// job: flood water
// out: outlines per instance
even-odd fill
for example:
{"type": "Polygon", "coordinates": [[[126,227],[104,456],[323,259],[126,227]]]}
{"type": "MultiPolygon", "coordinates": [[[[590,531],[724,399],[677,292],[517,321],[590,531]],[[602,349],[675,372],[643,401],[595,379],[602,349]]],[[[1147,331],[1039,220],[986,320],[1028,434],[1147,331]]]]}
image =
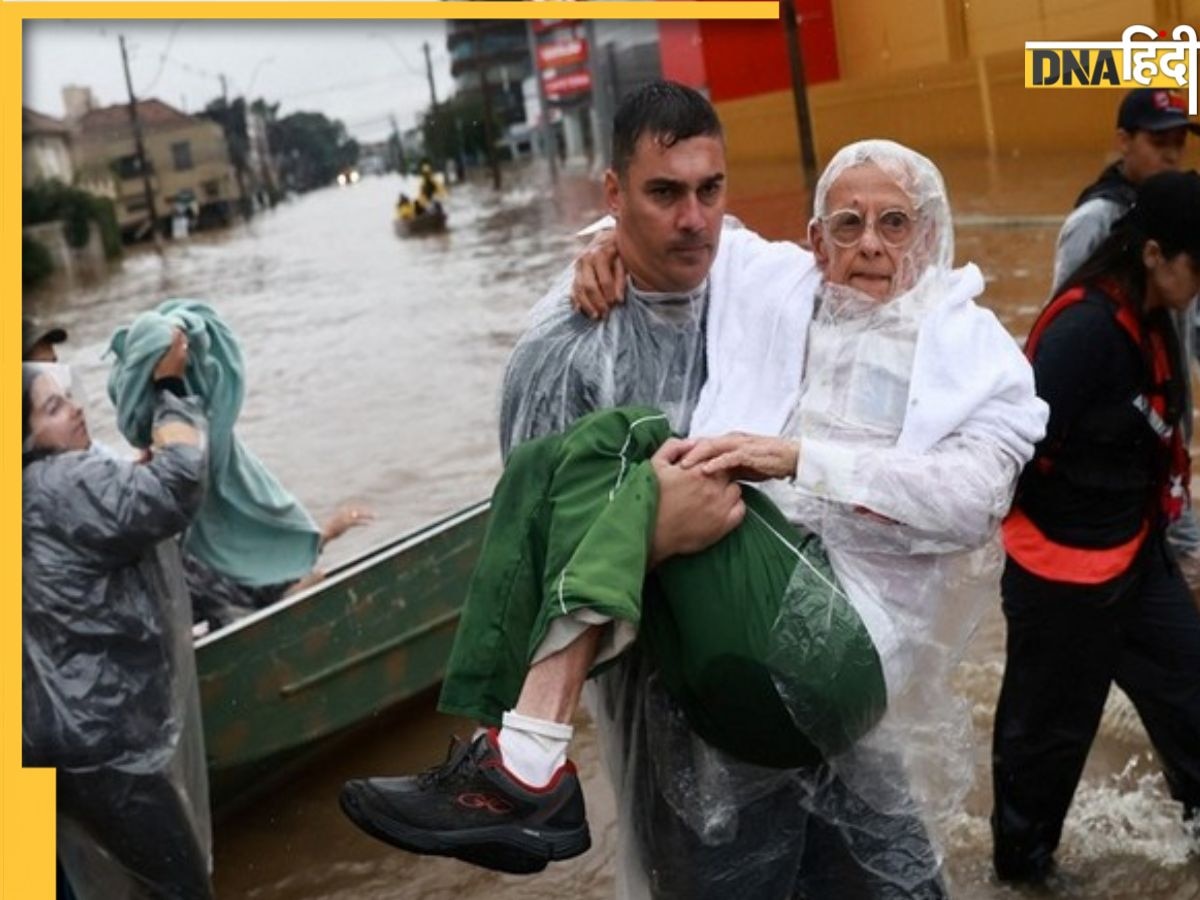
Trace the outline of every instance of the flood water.
{"type": "MultiPolygon", "coordinates": [[[[63,356],[81,367],[97,436],[119,445],[104,391],[104,351],[113,328],[169,296],[207,300],[230,323],[244,345],[248,390],[238,434],[321,519],[346,499],[369,503],[377,521],[342,538],[328,551],[328,564],[487,495],[499,471],[496,435],[498,386],[504,363],[529,307],[579,243],[571,234],[601,211],[598,185],[584,173],[567,173],[553,190],[537,169],[508,174],[508,190],[499,196],[484,186],[460,186],[449,199],[450,233],[419,239],[398,239],[392,233],[389,210],[402,182],[390,175],[309,194],[230,230],[169,246],[164,257],[134,251],[111,277],[93,286],[48,289],[26,300],[71,331],[63,356]]],[[[614,810],[591,727],[581,722],[573,754],[585,776],[594,848],[535,877],[498,876],[457,863],[402,855],[362,835],[344,820],[336,805],[337,787],[353,774],[410,772],[441,760],[451,731],[469,726],[437,716],[429,694],[384,717],[280,789],[215,824],[216,885],[219,897],[289,900],[304,898],[577,898],[599,900],[614,894],[614,810]]],[[[1200,869],[1134,716],[1115,705],[1106,720],[1066,825],[1055,894],[1066,898],[1200,899],[1200,869]]],[[[1064,211],[1105,160],[1099,156],[1020,160],[942,159],[957,219],[957,258],[979,263],[990,285],[984,300],[1015,335],[1023,337],[1048,290],[1054,238],[1064,211]]],[[[974,707],[977,780],[966,805],[933,827],[945,846],[953,896],[980,900],[1024,896],[993,881],[990,869],[990,728],[1002,668],[1004,628],[997,601],[958,673],[957,685],[974,707]]],[[[771,238],[801,238],[807,202],[790,168],[731,172],[731,211],[771,238]]]]}

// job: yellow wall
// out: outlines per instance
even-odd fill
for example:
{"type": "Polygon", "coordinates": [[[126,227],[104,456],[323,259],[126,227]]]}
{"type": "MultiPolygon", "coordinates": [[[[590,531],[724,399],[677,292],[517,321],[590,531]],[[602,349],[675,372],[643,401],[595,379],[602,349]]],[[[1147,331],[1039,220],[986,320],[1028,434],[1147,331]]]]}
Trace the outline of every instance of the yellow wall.
{"type": "MultiPolygon", "coordinates": [[[[1033,90],[1024,88],[1023,45],[1026,40],[1116,40],[1130,23],[1166,28],[1182,23],[1200,24],[1200,0],[977,0],[968,4],[955,0],[889,3],[884,0],[833,0],[843,79],[811,87],[808,92],[819,165],[843,144],[867,137],[889,137],[931,154],[954,152],[1001,154],[1092,151],[1102,153],[1113,146],[1116,110],[1123,93],[1116,90],[1033,90]]],[[[733,162],[798,160],[794,107],[789,90],[718,104],[733,162]]]]}
{"type": "Polygon", "coordinates": [[[1158,17],[1157,0],[986,0],[965,4],[965,13],[968,52],[973,55],[988,55],[1022,47],[1026,40],[1081,40],[1094,39],[1117,40],[1128,25],[1153,23],[1158,17]]]}
{"type": "Polygon", "coordinates": [[[934,0],[895,0],[891,2],[864,2],[860,0],[834,0],[833,7],[835,28],[838,44],[839,65],[843,80],[894,72],[947,61],[951,58],[949,36],[942,5],[934,0]]]}

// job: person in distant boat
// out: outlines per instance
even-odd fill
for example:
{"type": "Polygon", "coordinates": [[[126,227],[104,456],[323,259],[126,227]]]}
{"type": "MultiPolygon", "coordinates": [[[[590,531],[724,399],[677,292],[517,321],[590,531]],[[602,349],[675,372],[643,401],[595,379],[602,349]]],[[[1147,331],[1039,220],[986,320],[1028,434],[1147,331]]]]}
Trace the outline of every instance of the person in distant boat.
{"type": "Polygon", "coordinates": [[[190,639],[190,611],[175,538],[193,519],[204,495],[207,418],[181,381],[189,350],[185,336],[177,331],[145,372],[153,394],[152,458],[146,465],[91,451],[85,416],[72,394],[68,367],[29,362],[22,366],[22,600],[23,667],[22,742],[25,765],[57,768],[58,855],[76,895],[83,900],[117,897],[208,900],[211,843],[198,688],[190,639]]]}
{"type": "Polygon", "coordinates": [[[421,163],[420,172],[421,179],[418,192],[418,199],[427,208],[439,215],[442,211],[441,201],[446,198],[445,188],[435,174],[429,161],[425,160],[421,163]]]}
{"type": "Polygon", "coordinates": [[[410,220],[418,214],[418,210],[417,203],[405,193],[401,192],[397,201],[395,212],[397,218],[403,220],[410,220]]]}

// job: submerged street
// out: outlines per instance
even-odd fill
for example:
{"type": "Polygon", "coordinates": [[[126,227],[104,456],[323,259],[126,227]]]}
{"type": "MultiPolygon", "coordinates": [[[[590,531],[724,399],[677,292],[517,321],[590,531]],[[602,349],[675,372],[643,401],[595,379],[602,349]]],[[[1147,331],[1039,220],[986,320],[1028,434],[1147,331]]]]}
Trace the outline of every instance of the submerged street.
{"type": "MultiPolygon", "coordinates": [[[[397,239],[391,227],[392,204],[406,184],[396,175],[370,176],[345,188],[332,187],[297,197],[243,224],[169,244],[163,257],[139,247],[102,283],[51,287],[25,301],[71,334],[61,355],[82,373],[94,436],[120,446],[105,390],[107,342],[114,329],[169,297],[192,298],[212,304],[240,338],[246,362],[247,395],[237,433],[320,521],[344,501],[364,502],[377,513],[370,526],[353,530],[328,549],[322,565],[335,563],[486,496],[500,471],[496,434],[499,387],[504,365],[532,304],[582,243],[572,233],[603,213],[598,179],[567,171],[554,188],[540,167],[506,172],[507,190],[498,194],[482,183],[451,186],[447,234],[397,239]]],[[[335,797],[343,779],[356,775],[412,772],[441,760],[450,732],[470,727],[438,716],[429,694],[389,713],[275,791],[214,823],[217,896],[259,900],[423,898],[609,898],[616,870],[613,804],[591,726],[580,729],[573,753],[583,774],[594,842],[591,852],[531,878],[500,876],[456,863],[401,854],[363,836],[342,817],[335,797]]],[[[1104,722],[1064,833],[1056,897],[1185,900],[1200,898],[1200,871],[1135,715],[1114,705],[1104,722]]],[[[989,284],[983,300],[1015,336],[1022,337],[1048,292],[1055,234],[1081,183],[1103,165],[1099,154],[1082,158],[936,159],[946,175],[958,228],[956,262],[978,262],[989,284]]],[[[978,900],[1023,896],[995,882],[990,868],[990,733],[1003,662],[1004,629],[998,598],[959,671],[956,685],[974,710],[976,781],[966,804],[933,825],[948,855],[952,896],[978,900]]],[[[732,171],[729,210],[768,237],[798,239],[804,234],[806,200],[789,170],[732,171]]]]}

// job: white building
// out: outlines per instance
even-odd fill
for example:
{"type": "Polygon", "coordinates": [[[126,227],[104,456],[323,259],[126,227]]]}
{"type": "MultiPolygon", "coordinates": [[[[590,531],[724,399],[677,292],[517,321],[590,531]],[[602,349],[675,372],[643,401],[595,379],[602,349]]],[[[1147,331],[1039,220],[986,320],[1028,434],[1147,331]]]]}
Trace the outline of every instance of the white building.
{"type": "Polygon", "coordinates": [[[65,122],[22,106],[22,186],[27,187],[39,181],[57,180],[68,185],[73,184],[75,171],[71,151],[71,134],[65,122]]]}

